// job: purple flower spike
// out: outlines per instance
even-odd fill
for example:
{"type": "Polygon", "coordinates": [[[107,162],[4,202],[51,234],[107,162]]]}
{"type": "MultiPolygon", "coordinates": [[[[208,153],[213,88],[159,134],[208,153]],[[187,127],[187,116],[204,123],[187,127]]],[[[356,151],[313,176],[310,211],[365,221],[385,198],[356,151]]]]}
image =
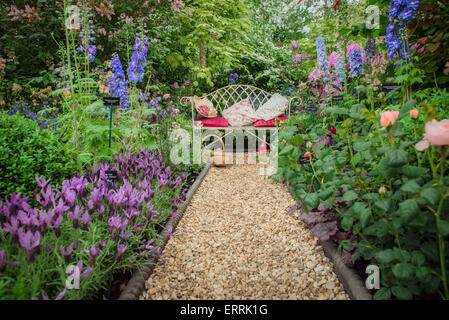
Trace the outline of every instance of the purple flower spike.
{"type": "Polygon", "coordinates": [[[117,246],[117,255],[115,259],[117,260],[115,261],[119,261],[122,258],[123,254],[127,247],[127,245],[123,244],[120,243],[120,240],[117,246]]]}
{"type": "Polygon", "coordinates": [[[95,264],[96,258],[99,254],[100,253],[100,249],[99,248],[94,246],[90,249],[89,254],[90,254],[89,265],[93,267],[95,264]]]}
{"type": "Polygon", "coordinates": [[[34,254],[39,250],[40,240],[40,232],[36,230],[35,234],[30,231],[24,232],[23,228],[21,227],[18,232],[19,236],[19,242],[22,247],[26,249],[27,253],[27,261],[29,262],[33,262],[34,260],[34,254]]]}
{"type": "Polygon", "coordinates": [[[74,243],[73,242],[66,248],[65,249],[63,245],[60,246],[60,251],[63,256],[64,256],[66,263],[70,263],[71,261],[71,255],[73,248],[74,243]]]}
{"type": "MultiPolygon", "coordinates": [[[[64,290],[60,292],[54,300],[61,300],[64,296],[66,294],[67,288],[64,288],[64,290]]],[[[41,295],[42,293],[42,299],[45,300],[50,300],[43,290],[42,289],[41,295]]],[[[38,300],[37,298],[33,297],[32,300],[38,300]]]]}
{"type": "Polygon", "coordinates": [[[102,240],[101,241],[100,239],[99,244],[100,249],[106,246],[106,242],[102,240]]]}
{"type": "Polygon", "coordinates": [[[87,210],[83,215],[81,220],[83,228],[83,230],[88,230],[88,224],[91,220],[90,216],[87,210]]]}
{"type": "Polygon", "coordinates": [[[73,213],[71,212],[68,213],[67,217],[73,220],[73,228],[76,229],[79,227],[79,218],[81,217],[83,209],[81,208],[77,205],[74,210],[73,213]]]}

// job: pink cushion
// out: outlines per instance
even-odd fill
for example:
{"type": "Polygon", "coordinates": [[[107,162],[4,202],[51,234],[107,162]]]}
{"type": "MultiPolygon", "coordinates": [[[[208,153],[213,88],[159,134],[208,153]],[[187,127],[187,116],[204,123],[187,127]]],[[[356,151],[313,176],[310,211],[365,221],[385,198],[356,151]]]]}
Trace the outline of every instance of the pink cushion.
{"type": "Polygon", "coordinates": [[[275,121],[279,123],[288,119],[287,117],[280,116],[273,119],[271,119],[267,121],[260,119],[262,120],[258,120],[254,123],[254,127],[275,127],[275,121]]]}
{"type": "Polygon", "coordinates": [[[228,127],[228,122],[225,118],[221,117],[217,117],[209,118],[202,117],[197,120],[194,122],[199,122],[201,123],[203,127],[228,127]]]}

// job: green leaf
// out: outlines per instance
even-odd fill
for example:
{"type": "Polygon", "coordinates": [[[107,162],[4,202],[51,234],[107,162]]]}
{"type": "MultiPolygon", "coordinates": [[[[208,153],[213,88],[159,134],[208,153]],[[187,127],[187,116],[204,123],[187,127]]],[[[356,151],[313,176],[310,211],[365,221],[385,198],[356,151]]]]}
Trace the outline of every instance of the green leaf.
{"type": "Polygon", "coordinates": [[[341,223],[341,227],[346,231],[348,231],[352,229],[353,222],[353,218],[349,216],[345,216],[342,220],[341,223]]]}
{"type": "Polygon", "coordinates": [[[429,169],[420,167],[407,165],[407,166],[402,167],[401,170],[402,173],[409,178],[413,179],[416,178],[421,177],[429,171],[427,170],[429,169]]]}
{"type": "Polygon", "coordinates": [[[405,192],[412,193],[416,193],[420,191],[421,187],[417,184],[415,180],[410,180],[403,184],[402,187],[399,189],[405,192]]]}
{"type": "Polygon", "coordinates": [[[322,201],[326,200],[331,196],[335,189],[333,188],[329,188],[325,190],[319,192],[318,196],[322,201]]]}
{"type": "Polygon", "coordinates": [[[440,191],[436,188],[426,188],[420,193],[421,197],[425,199],[428,203],[434,206],[438,204],[440,200],[441,196],[440,191]]]}
{"type": "Polygon", "coordinates": [[[415,200],[413,199],[407,199],[399,204],[399,213],[401,220],[402,223],[407,223],[409,222],[419,214],[419,208],[415,200]]]}
{"type": "Polygon", "coordinates": [[[356,199],[357,199],[358,196],[357,195],[353,190],[350,190],[346,191],[342,198],[342,201],[352,201],[356,199]]]}
{"type": "Polygon", "coordinates": [[[402,286],[393,286],[391,289],[392,292],[394,296],[401,300],[411,300],[412,298],[412,294],[410,290],[409,289],[402,286]]]}
{"type": "Polygon", "coordinates": [[[392,262],[395,258],[395,255],[392,249],[385,249],[387,250],[380,251],[375,254],[375,256],[376,260],[383,264],[387,264],[392,262]]]}
{"type": "Polygon", "coordinates": [[[294,147],[290,145],[288,145],[282,149],[279,154],[280,156],[289,154],[289,153],[293,151],[294,147]]]}
{"type": "Polygon", "coordinates": [[[317,193],[312,193],[308,195],[305,200],[305,204],[308,205],[313,208],[317,208],[320,202],[319,198],[317,193]]]}
{"type": "Polygon", "coordinates": [[[300,146],[304,141],[303,137],[299,134],[298,134],[294,136],[292,140],[292,143],[297,146],[300,146]]]}
{"type": "Polygon", "coordinates": [[[412,278],[414,274],[414,268],[411,264],[407,263],[399,263],[395,265],[394,265],[392,269],[394,275],[398,278],[404,280],[408,280],[412,278]]]}
{"type": "Polygon", "coordinates": [[[391,296],[391,292],[390,288],[387,288],[383,287],[379,289],[374,296],[374,299],[377,300],[389,300],[391,296]]]}
{"type": "Polygon", "coordinates": [[[408,162],[408,153],[402,149],[390,148],[387,153],[388,155],[388,164],[393,167],[400,167],[404,165],[408,162]]]}
{"type": "Polygon", "coordinates": [[[417,265],[419,266],[425,263],[425,258],[424,254],[419,251],[413,251],[411,254],[413,262],[417,265]]]}
{"type": "Polygon", "coordinates": [[[389,208],[390,210],[391,203],[390,199],[384,199],[382,200],[376,201],[374,204],[376,208],[377,208],[383,211],[388,212],[389,208]]]}
{"type": "Polygon", "coordinates": [[[449,222],[444,220],[441,220],[437,222],[437,224],[438,230],[443,237],[445,237],[449,235],[449,222]]]}

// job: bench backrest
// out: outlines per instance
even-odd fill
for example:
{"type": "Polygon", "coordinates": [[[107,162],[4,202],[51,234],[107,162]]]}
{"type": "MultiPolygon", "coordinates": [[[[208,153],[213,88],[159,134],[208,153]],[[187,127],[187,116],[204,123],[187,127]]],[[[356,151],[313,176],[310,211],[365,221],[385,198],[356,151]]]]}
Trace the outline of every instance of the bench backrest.
{"type": "MultiPolygon", "coordinates": [[[[230,107],[236,103],[244,99],[249,99],[255,111],[266,102],[269,100],[272,94],[254,86],[250,85],[230,85],[218,89],[200,98],[208,98],[212,102],[220,117],[222,111],[230,107]]],[[[192,120],[194,120],[194,114],[197,114],[192,97],[183,97],[180,101],[182,105],[186,105],[189,101],[191,103],[192,111],[192,120]]],[[[288,99],[290,101],[287,115],[290,116],[290,104],[292,99],[288,99]]]]}

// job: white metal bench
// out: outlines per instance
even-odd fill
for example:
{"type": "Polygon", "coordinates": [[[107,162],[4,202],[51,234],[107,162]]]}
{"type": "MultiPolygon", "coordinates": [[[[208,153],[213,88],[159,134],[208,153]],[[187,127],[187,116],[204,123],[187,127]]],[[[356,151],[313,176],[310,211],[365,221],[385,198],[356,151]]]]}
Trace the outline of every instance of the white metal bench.
{"type": "MultiPolygon", "coordinates": [[[[217,112],[217,116],[221,116],[222,111],[232,106],[236,103],[244,99],[249,99],[254,110],[256,110],[266,102],[269,100],[272,94],[254,86],[248,85],[230,85],[218,89],[200,98],[206,98],[212,102],[217,112]]],[[[261,141],[261,138],[251,131],[264,130],[277,130],[277,127],[255,127],[251,125],[249,126],[242,126],[238,127],[234,126],[222,127],[201,127],[202,130],[210,129],[219,130],[226,130],[226,133],[223,137],[233,133],[237,130],[244,130],[261,141]]],[[[197,129],[194,124],[196,115],[198,116],[193,99],[193,97],[182,97],[180,101],[181,105],[186,106],[190,103],[191,105],[192,119],[192,123],[195,129],[197,129]]],[[[290,117],[291,104],[293,100],[298,99],[301,101],[300,97],[288,98],[289,102],[288,107],[288,117],[290,117]]]]}

